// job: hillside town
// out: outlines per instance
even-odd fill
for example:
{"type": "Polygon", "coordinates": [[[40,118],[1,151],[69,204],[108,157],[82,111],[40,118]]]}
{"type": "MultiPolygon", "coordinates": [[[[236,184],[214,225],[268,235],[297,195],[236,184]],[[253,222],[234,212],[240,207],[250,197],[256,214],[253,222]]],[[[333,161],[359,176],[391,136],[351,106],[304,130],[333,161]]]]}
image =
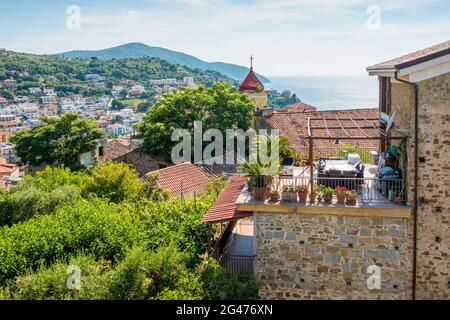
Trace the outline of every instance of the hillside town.
{"type": "MultiPolygon", "coordinates": [[[[242,273],[250,276],[248,297],[254,296],[251,282],[256,284],[259,299],[390,299],[397,300],[450,299],[450,279],[448,273],[450,199],[448,186],[449,122],[450,40],[367,68],[368,76],[378,76],[380,105],[362,109],[322,110],[301,100],[275,109],[269,106],[269,91],[254,71],[252,56],[248,74],[237,87],[219,82],[201,89],[192,77],[152,79],[144,83],[126,79],[112,83],[110,93],[94,97],[76,93],[59,96],[53,87],[30,87],[26,95],[15,95],[13,99],[0,98],[0,172],[3,188],[10,191],[26,175],[42,177],[39,172],[44,169],[43,156],[56,160],[44,151],[26,163],[19,158],[10,137],[43,125],[42,116],[57,119],[75,113],[83,120],[93,120],[105,136],[96,140],[93,147],[74,155],[66,150],[63,158],[89,169],[95,182],[95,170],[110,163],[130,165],[140,186],[145,186],[152,203],[144,202],[146,208],[170,198],[182,207],[191,200],[197,212],[197,198],[207,191],[211,192],[211,183],[221,181],[223,185],[205,209],[198,224],[208,238],[200,241],[208,258],[214,259],[235,282],[242,273]],[[192,127],[196,117],[202,117],[218,127],[230,116],[235,127],[239,121],[254,130],[278,131],[284,140],[280,170],[269,174],[262,170],[264,164],[191,161],[173,164],[167,156],[174,144],[169,139],[177,120],[192,127]],[[145,100],[150,92],[155,104],[141,111],[134,99],[145,100]]],[[[107,87],[100,74],[86,74],[83,79],[92,87],[103,89],[107,87]]],[[[3,88],[14,91],[16,84],[12,77],[1,81],[3,88]]],[[[228,158],[225,154],[218,154],[215,159],[228,158]]],[[[123,196],[112,192],[111,199],[123,196]]],[[[52,166],[63,162],[57,159],[52,166]]]]}
{"type": "MultiPolygon", "coordinates": [[[[164,94],[172,92],[182,87],[197,88],[198,86],[192,77],[184,77],[181,81],[174,78],[150,80],[144,85],[136,81],[123,79],[112,84],[110,95],[103,95],[98,97],[86,96],[79,94],[71,94],[63,96],[58,96],[53,87],[28,87],[26,95],[14,95],[13,99],[0,98],[0,133],[1,137],[0,148],[0,159],[4,166],[11,166],[12,170],[3,170],[2,175],[3,181],[7,181],[6,186],[10,183],[16,183],[20,180],[19,167],[15,165],[18,161],[14,153],[14,145],[8,138],[18,132],[38,126],[42,124],[41,117],[58,117],[67,113],[78,113],[81,119],[95,120],[100,128],[105,131],[106,135],[111,138],[133,135],[134,125],[142,121],[146,110],[138,110],[137,106],[127,106],[126,102],[132,99],[144,99],[149,92],[154,98],[155,102],[160,100],[164,94]],[[113,106],[114,98],[126,103],[119,108],[113,106]]],[[[97,88],[107,88],[102,76],[98,74],[86,74],[84,77],[90,87],[97,88]]],[[[14,93],[17,88],[16,81],[11,77],[0,82],[0,86],[14,93]]],[[[26,73],[19,73],[17,77],[25,77],[26,73]]],[[[14,75],[16,71],[11,71],[14,75]]]]}

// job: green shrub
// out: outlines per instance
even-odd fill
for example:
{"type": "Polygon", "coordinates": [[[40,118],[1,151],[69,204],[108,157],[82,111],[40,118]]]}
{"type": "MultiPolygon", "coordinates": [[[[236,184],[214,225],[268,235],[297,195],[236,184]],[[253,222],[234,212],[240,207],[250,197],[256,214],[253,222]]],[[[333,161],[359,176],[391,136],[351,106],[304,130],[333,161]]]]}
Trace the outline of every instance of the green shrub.
{"type": "Polygon", "coordinates": [[[80,190],[73,186],[68,185],[59,187],[51,191],[43,191],[33,186],[25,189],[18,189],[8,194],[3,196],[0,202],[0,217],[1,225],[9,225],[27,220],[37,215],[46,214],[50,214],[54,212],[57,206],[67,204],[73,203],[80,198],[80,190]]]}
{"type": "Polygon", "coordinates": [[[157,202],[145,200],[132,204],[125,204],[133,207],[130,210],[136,213],[142,221],[147,235],[148,247],[154,250],[162,246],[167,246],[172,242],[176,244],[178,248],[189,256],[194,257],[205,252],[207,248],[207,226],[199,223],[211,205],[215,198],[208,195],[204,195],[196,198],[191,198],[185,201],[178,199],[173,199],[157,202]]]}
{"type": "Polygon", "coordinates": [[[116,300],[143,300],[148,296],[148,292],[151,281],[147,276],[146,261],[148,254],[146,251],[141,248],[135,247],[127,255],[124,260],[120,262],[112,273],[108,293],[109,298],[116,300]]]}
{"type": "Polygon", "coordinates": [[[202,289],[197,274],[187,268],[187,257],[175,248],[174,244],[167,247],[161,247],[155,252],[145,250],[139,247],[133,248],[111,273],[111,279],[108,292],[109,292],[108,298],[116,300],[170,299],[199,299],[203,298],[202,289]]]}
{"type": "Polygon", "coordinates": [[[26,176],[24,180],[16,187],[13,189],[26,189],[32,186],[42,190],[49,191],[53,190],[59,187],[68,185],[75,186],[81,188],[85,183],[88,178],[87,173],[79,172],[72,172],[69,168],[62,166],[53,168],[48,165],[44,170],[36,172],[36,174],[34,177],[26,176]]]}
{"type": "Polygon", "coordinates": [[[199,272],[201,275],[201,281],[203,285],[204,293],[204,298],[210,300],[231,300],[229,299],[237,300],[258,299],[258,287],[254,279],[246,272],[241,273],[236,277],[226,273],[226,271],[220,266],[216,260],[212,259],[205,259],[199,266],[199,272]]]}
{"type": "Polygon", "coordinates": [[[85,250],[97,258],[104,258],[109,260],[116,261],[123,257],[128,248],[142,240],[144,235],[140,226],[129,213],[119,209],[116,205],[97,200],[87,201],[81,200],[75,204],[58,208],[53,215],[40,216],[23,223],[0,229],[0,281],[19,275],[29,268],[35,269],[43,263],[48,264],[60,259],[68,257],[81,250],[85,250]]]}
{"type": "Polygon", "coordinates": [[[104,299],[107,295],[109,277],[108,272],[110,268],[110,264],[104,261],[97,262],[92,256],[80,255],[69,260],[69,262],[57,261],[48,268],[41,267],[37,272],[30,272],[13,280],[9,281],[8,286],[4,288],[4,299],[23,300],[75,300],[80,299],[84,300],[99,299],[104,299]],[[80,285],[79,289],[69,289],[67,282],[71,272],[68,268],[69,264],[80,268],[80,285]]]}
{"type": "Polygon", "coordinates": [[[130,166],[124,163],[116,163],[109,161],[111,162],[101,162],[92,167],[90,172],[91,178],[86,180],[86,184],[84,188],[84,193],[91,193],[101,198],[107,198],[111,201],[117,203],[127,200],[136,200],[143,196],[145,189],[143,183],[140,182],[137,172],[130,168],[130,166]]]}

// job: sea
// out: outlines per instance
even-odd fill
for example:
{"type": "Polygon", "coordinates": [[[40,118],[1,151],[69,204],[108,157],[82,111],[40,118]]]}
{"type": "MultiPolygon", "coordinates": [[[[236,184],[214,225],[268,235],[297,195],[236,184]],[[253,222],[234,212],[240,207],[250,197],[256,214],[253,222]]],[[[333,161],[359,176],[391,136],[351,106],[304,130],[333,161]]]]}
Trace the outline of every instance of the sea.
{"type": "Polygon", "coordinates": [[[332,110],[374,107],[378,107],[378,82],[377,77],[361,76],[307,76],[299,77],[269,76],[271,83],[264,84],[266,88],[280,91],[285,90],[289,90],[297,95],[302,102],[315,106],[319,110],[332,110]]]}

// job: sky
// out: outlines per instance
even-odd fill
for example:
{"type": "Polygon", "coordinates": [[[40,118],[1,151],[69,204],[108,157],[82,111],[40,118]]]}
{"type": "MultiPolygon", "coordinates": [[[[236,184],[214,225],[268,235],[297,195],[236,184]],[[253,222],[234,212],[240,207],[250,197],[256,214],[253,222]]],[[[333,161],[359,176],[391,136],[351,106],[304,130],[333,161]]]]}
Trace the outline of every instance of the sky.
{"type": "Polygon", "coordinates": [[[0,0],[0,48],[23,52],[41,54],[56,53],[80,49],[95,50],[132,42],[140,42],[190,54],[206,61],[220,61],[249,66],[249,56],[253,53],[255,69],[260,73],[269,76],[320,76],[327,75],[338,76],[365,75],[365,67],[450,39],[450,0],[444,0],[264,0],[130,0],[126,1],[110,0],[30,0],[10,1],[0,0]]]}

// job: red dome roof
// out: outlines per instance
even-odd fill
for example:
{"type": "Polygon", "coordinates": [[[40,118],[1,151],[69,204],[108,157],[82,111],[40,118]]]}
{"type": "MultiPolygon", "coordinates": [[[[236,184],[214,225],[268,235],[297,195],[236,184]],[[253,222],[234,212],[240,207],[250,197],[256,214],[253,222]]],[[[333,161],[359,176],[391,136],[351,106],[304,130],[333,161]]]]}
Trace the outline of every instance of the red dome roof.
{"type": "Polygon", "coordinates": [[[241,84],[239,88],[242,91],[263,91],[264,87],[262,83],[257,77],[253,70],[253,68],[251,68],[248,75],[247,76],[241,84]]]}

